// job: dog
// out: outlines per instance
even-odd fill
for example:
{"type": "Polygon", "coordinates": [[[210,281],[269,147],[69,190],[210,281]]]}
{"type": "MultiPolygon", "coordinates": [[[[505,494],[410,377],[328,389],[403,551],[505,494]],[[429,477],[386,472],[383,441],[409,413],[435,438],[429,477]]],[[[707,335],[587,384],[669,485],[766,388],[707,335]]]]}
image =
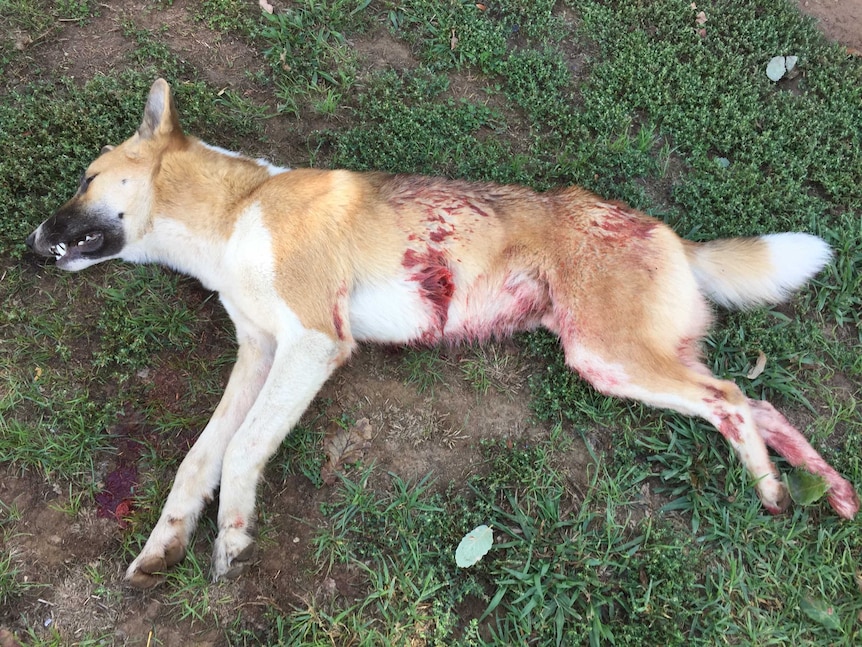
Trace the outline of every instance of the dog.
{"type": "Polygon", "coordinates": [[[165,570],[182,560],[201,511],[220,486],[217,535],[212,558],[212,579],[239,575],[251,556],[256,487],[264,467],[329,376],[349,358],[357,343],[420,344],[481,340],[542,326],[559,336],[567,365],[600,392],[707,419],[728,440],[749,472],[765,509],[777,514],[789,506],[789,496],[769,456],[767,445],[793,464],[822,477],[829,486],[827,500],[840,517],[853,518],[860,505],[854,490],[770,403],[746,398],[735,383],[714,377],[701,360],[700,342],[713,319],[707,299],[726,307],[745,308],[782,301],[830,262],[831,250],[823,240],[805,233],[785,233],[698,243],[683,240],[660,221],[574,186],[538,194],[530,188],[371,172],[285,169],[207,144],[183,133],[169,84],[160,78],[151,86],[139,130],[121,145],[105,148],[84,173],[76,194],[28,237],[26,245],[64,270],[77,271],[109,259],[159,263],[194,277],[219,295],[236,328],[238,355],[219,406],[181,464],[160,517],[139,555],[129,565],[125,579],[141,589],[157,584],[165,570]]]}

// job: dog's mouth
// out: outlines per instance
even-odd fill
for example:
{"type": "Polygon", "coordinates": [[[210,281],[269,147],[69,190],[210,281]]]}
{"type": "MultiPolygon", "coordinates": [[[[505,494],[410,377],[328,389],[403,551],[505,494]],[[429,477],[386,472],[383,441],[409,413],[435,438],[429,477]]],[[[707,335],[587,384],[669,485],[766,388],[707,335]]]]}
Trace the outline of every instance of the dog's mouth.
{"type": "Polygon", "coordinates": [[[92,253],[101,249],[104,243],[104,233],[96,231],[91,231],[76,239],[69,242],[59,242],[49,247],[50,254],[54,256],[55,260],[59,266],[67,265],[85,254],[92,253]]]}

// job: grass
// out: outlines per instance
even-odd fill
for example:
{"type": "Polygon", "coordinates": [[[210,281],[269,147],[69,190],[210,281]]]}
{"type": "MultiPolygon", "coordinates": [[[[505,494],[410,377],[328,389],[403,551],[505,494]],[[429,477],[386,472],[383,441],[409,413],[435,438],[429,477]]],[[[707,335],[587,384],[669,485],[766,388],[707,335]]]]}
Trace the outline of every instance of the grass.
{"type": "MultiPolygon", "coordinates": [[[[411,3],[303,0],[266,17],[251,3],[217,0],[196,3],[190,20],[254,46],[268,71],[242,77],[255,94],[208,85],[206,71],[178,53],[170,26],[158,30],[128,17],[119,33],[128,46],[123,69],[86,79],[54,77],[39,59],[51,36],[95,20],[98,3],[0,0],[0,20],[12,27],[0,35],[0,352],[0,463],[59,487],[69,516],[92,510],[105,462],[117,460],[133,408],[143,410],[133,524],[88,577],[108,601],[125,595],[107,573],[139,549],[164,500],[176,463],[214,406],[233,356],[230,326],[211,299],[191,282],[156,268],[111,265],[72,277],[35,264],[21,244],[28,231],[73,192],[78,173],[103,144],[123,140],[139,123],[142,96],[157,73],[172,81],[187,129],[214,143],[258,155],[268,150],[273,123],[290,123],[307,147],[307,158],[288,163],[428,173],[547,187],[574,182],[656,214],[693,239],[791,229],[818,232],[835,248],[836,261],[788,306],[722,315],[705,348],[712,371],[737,381],[749,396],[770,399],[802,421],[828,459],[858,485],[862,480],[858,448],[862,438],[862,62],[822,38],[790,3],[742,0],[700,8],[669,0],[646,3],[588,1],[468,3],[426,0],[411,3]],[[372,39],[391,39],[414,57],[410,70],[368,64],[361,46],[372,39]],[[773,84],[763,72],[774,53],[798,54],[801,76],[773,84]],[[746,377],[761,352],[768,360],[759,377],[746,377]],[[709,17],[700,36],[695,18],[701,8],[709,17]]],[[[410,481],[374,465],[358,465],[327,495],[320,477],[322,430],[330,419],[356,414],[323,401],[286,443],[269,477],[276,483],[301,475],[319,493],[325,522],[307,556],[304,593],[289,600],[261,599],[255,622],[241,620],[232,601],[243,590],[207,584],[207,541],[199,541],[159,594],[182,626],[219,627],[231,644],[378,645],[709,645],[858,644],[860,521],[840,522],[819,504],[775,518],[764,514],[739,463],[711,428],[700,422],[603,397],[566,370],[555,338],[539,332],[516,340],[536,370],[527,376],[535,415],[551,430],[543,440],[482,443],[480,464],[461,482],[410,481]],[[493,527],[497,541],[488,555],[471,569],[457,569],[452,555],[463,534],[482,522],[493,527]],[[578,435],[591,450],[585,474],[572,474],[578,435]]],[[[433,350],[409,349],[398,359],[397,378],[428,397],[440,396],[452,375],[481,397],[490,390],[508,394],[519,384],[505,358],[466,348],[457,363],[433,350]]],[[[19,622],[7,609],[26,608],[35,586],[19,551],[0,549],[0,624],[19,622]]],[[[264,549],[277,552],[284,512],[265,506],[264,549]]],[[[0,533],[11,542],[25,512],[0,499],[0,533]]],[[[58,631],[30,627],[19,634],[35,645],[63,644],[58,631]]],[[[98,643],[98,632],[74,640],[98,643]]]]}

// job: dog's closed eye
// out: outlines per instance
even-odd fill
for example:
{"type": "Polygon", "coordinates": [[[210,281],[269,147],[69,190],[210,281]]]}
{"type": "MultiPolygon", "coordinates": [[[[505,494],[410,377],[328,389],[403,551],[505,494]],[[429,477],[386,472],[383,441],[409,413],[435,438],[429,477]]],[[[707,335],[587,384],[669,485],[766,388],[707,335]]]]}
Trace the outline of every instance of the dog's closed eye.
{"type": "Polygon", "coordinates": [[[79,187],[79,193],[85,193],[92,181],[93,181],[97,174],[95,174],[88,176],[84,173],[82,175],[79,187]]]}

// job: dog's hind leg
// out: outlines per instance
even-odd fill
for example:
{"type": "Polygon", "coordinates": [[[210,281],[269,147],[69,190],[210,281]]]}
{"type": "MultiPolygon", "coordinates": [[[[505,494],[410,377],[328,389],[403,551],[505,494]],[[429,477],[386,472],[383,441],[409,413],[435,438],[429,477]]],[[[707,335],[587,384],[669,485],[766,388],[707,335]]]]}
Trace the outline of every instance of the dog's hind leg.
{"type": "Polygon", "coordinates": [[[276,351],[272,369],[258,397],[240,428],[231,440],[224,457],[222,469],[218,523],[219,533],[214,545],[212,567],[212,580],[239,575],[251,554],[253,540],[249,532],[253,519],[257,483],[269,458],[273,455],[286,435],[291,430],[325,381],[349,353],[348,342],[336,341],[322,332],[307,330],[293,343],[280,344],[276,351]]]}
{"type": "Polygon", "coordinates": [[[240,323],[238,327],[238,355],[224,394],[211,419],[179,467],[175,480],[160,517],[141,552],[128,568],[125,577],[130,584],[138,588],[148,588],[160,583],[162,572],[183,559],[190,538],[203,507],[211,499],[220,479],[223,456],[230,440],[245,418],[269,374],[275,347],[273,340],[268,336],[240,323]]]}
{"type": "Polygon", "coordinates": [[[622,361],[607,361],[595,352],[580,347],[566,353],[568,364],[600,391],[606,394],[637,400],[652,406],[674,410],[684,414],[698,416],[713,424],[732,446],[752,477],[763,505],[772,513],[782,512],[789,505],[789,497],[768,454],[764,440],[758,432],[751,409],[744,395],[734,383],[714,378],[704,366],[692,367],[688,361],[641,352],[622,361]]]}
{"type": "Polygon", "coordinates": [[[748,399],[759,432],[768,446],[772,448],[794,466],[801,467],[814,474],[821,476],[828,485],[827,499],[832,507],[840,516],[850,519],[858,512],[860,504],[859,499],[852,485],[838,474],[819,454],[802,434],[785,419],[769,402],[748,399]]]}

